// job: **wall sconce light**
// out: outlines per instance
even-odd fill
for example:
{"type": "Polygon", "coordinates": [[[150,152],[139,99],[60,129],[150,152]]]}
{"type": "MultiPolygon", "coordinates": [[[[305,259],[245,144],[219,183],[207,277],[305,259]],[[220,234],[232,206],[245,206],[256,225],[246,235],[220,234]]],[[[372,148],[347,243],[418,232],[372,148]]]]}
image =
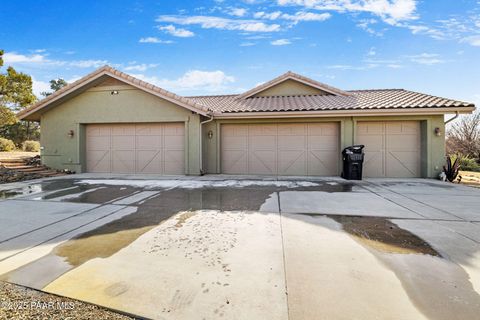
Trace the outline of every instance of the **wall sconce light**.
{"type": "Polygon", "coordinates": [[[111,90],[111,95],[118,95],[119,93],[119,91],[117,90],[113,90],[112,92],[111,90]]]}
{"type": "Polygon", "coordinates": [[[434,130],[435,135],[437,136],[441,136],[441,131],[439,127],[436,127],[434,130]]]}
{"type": "Polygon", "coordinates": [[[211,130],[209,131],[208,131],[207,135],[208,139],[212,139],[213,137],[213,131],[211,130]]]}
{"type": "Polygon", "coordinates": [[[69,138],[73,138],[74,136],[74,131],[73,130],[69,130],[67,134],[67,135],[69,138]]]}

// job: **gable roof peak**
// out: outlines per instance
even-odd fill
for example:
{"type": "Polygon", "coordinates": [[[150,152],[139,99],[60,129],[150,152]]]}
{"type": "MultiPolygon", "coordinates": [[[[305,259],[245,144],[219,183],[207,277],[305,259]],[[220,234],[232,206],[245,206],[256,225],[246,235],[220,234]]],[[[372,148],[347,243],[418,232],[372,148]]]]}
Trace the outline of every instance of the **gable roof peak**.
{"type": "Polygon", "coordinates": [[[237,96],[237,99],[245,99],[274,86],[280,83],[290,79],[304,84],[311,87],[324,91],[337,96],[350,96],[351,93],[342,90],[320,82],[293,72],[289,70],[285,73],[269,81],[255,87],[237,96]]]}
{"type": "Polygon", "coordinates": [[[74,94],[104,76],[108,76],[114,78],[139,89],[152,94],[197,113],[204,115],[210,114],[211,110],[206,107],[195,102],[187,98],[182,97],[164,89],[134,77],[116,69],[108,65],[104,65],[76,81],[64,87],[29,107],[17,113],[17,117],[21,119],[25,119],[30,115],[64,98],[68,95],[74,94]]]}

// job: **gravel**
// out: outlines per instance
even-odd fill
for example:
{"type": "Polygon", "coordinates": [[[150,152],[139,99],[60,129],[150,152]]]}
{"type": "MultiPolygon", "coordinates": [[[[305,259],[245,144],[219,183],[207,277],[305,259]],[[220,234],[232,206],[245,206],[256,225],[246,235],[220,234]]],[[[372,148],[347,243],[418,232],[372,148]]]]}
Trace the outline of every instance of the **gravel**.
{"type": "Polygon", "coordinates": [[[0,281],[0,319],[39,319],[43,320],[52,319],[117,319],[125,320],[134,318],[105,309],[98,306],[82,302],[76,300],[49,294],[30,289],[24,287],[3,282],[0,281]]]}

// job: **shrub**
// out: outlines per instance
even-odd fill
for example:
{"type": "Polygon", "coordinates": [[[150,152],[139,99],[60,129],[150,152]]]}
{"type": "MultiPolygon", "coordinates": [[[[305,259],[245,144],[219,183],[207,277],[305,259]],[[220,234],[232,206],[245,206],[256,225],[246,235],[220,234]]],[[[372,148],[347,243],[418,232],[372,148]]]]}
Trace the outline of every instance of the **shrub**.
{"type": "Polygon", "coordinates": [[[476,161],[476,160],[467,156],[459,156],[459,162],[460,170],[467,171],[471,171],[480,172],[480,166],[476,161]]]}
{"type": "Polygon", "coordinates": [[[447,180],[451,182],[452,182],[456,179],[459,172],[459,157],[457,156],[447,156],[447,162],[446,166],[443,166],[443,171],[445,174],[447,180]]]}
{"type": "Polygon", "coordinates": [[[0,151],[14,151],[15,149],[15,144],[11,140],[3,138],[0,138],[0,151]]]}
{"type": "Polygon", "coordinates": [[[39,152],[40,150],[40,143],[37,141],[28,140],[24,142],[23,141],[22,148],[23,150],[29,152],[39,152]]]}

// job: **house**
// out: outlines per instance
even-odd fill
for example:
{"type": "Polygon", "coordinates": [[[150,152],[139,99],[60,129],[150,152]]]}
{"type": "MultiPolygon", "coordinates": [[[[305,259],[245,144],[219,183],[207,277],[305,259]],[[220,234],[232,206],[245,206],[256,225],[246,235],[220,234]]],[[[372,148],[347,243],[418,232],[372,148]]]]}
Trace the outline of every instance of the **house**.
{"type": "Polygon", "coordinates": [[[78,172],[122,173],[181,175],[218,174],[337,176],[341,173],[341,149],[352,144],[364,144],[366,155],[363,174],[368,177],[436,177],[444,164],[445,156],[444,134],[445,130],[444,114],[471,113],[475,108],[473,104],[400,89],[344,91],[291,72],[285,74],[241,94],[208,96],[182,97],[107,66],[105,66],[67,86],[19,113],[20,119],[41,122],[42,161],[47,165],[59,169],[68,169],[78,172]]]}

